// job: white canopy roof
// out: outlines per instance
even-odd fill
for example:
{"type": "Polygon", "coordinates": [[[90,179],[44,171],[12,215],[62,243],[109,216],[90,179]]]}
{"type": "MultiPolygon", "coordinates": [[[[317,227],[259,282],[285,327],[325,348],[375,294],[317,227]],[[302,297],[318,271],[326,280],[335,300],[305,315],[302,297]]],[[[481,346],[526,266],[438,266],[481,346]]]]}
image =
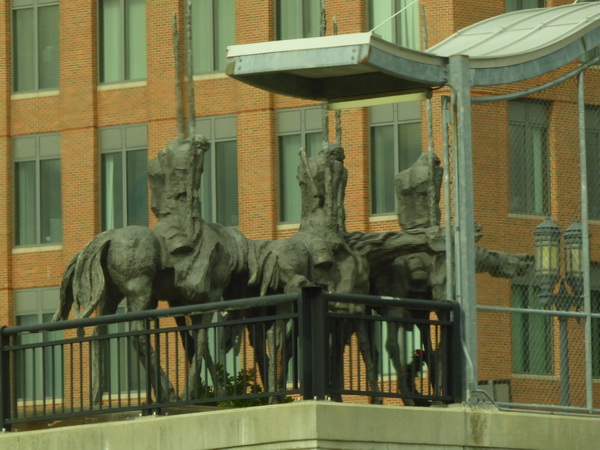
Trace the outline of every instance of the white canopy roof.
{"type": "Polygon", "coordinates": [[[554,8],[529,9],[503,14],[467,27],[425,52],[414,51],[385,41],[370,33],[363,33],[229,46],[227,74],[244,82],[272,92],[296,97],[320,100],[333,100],[390,95],[441,86],[448,83],[448,57],[455,55],[468,55],[471,83],[475,86],[506,84],[533,78],[561,67],[600,45],[600,2],[568,5],[554,8]]]}

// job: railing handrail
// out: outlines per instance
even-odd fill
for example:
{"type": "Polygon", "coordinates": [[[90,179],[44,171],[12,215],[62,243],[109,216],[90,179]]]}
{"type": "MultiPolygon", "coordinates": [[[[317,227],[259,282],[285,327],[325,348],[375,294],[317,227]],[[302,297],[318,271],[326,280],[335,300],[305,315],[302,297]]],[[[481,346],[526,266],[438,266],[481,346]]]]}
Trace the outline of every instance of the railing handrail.
{"type": "MultiPolygon", "coordinates": [[[[452,381],[462,376],[446,365],[449,360],[458,357],[458,338],[460,331],[459,305],[455,302],[406,299],[377,296],[330,294],[315,286],[310,286],[295,294],[285,294],[127,313],[41,324],[0,328],[0,423],[8,429],[15,424],[33,421],[128,410],[157,411],[170,406],[212,403],[225,401],[296,395],[312,399],[342,394],[444,402],[461,401],[461,388],[452,381]],[[336,333],[334,323],[353,334],[352,327],[377,323],[397,324],[407,330],[437,328],[436,335],[443,339],[446,356],[438,361],[444,368],[439,391],[388,391],[393,387],[380,388],[373,380],[373,371],[368,385],[350,385],[348,391],[336,376],[341,373],[331,358],[344,353],[329,333],[336,333]],[[250,380],[260,390],[246,393],[247,386],[231,392],[181,390],[183,380],[187,381],[191,364],[188,339],[205,329],[212,338],[214,347],[207,348],[209,357],[219,355],[226,380],[247,369],[246,363],[225,362],[235,344],[219,339],[230,339],[242,329],[254,351],[258,351],[251,339],[265,341],[262,350],[266,354],[266,330],[278,322],[286,324],[282,330],[286,344],[278,350],[267,349],[273,362],[289,361],[292,385],[282,385],[261,367],[256,353],[249,365],[254,374],[250,380]],[[138,396],[127,394],[116,405],[100,403],[94,395],[102,393],[91,386],[95,372],[89,369],[95,354],[92,346],[101,341],[117,343],[113,354],[117,359],[114,366],[107,358],[105,368],[117,377],[114,385],[109,377],[101,388],[110,393],[130,381],[120,379],[124,370],[140,382],[141,370],[148,370],[153,352],[157,357],[151,371],[145,372],[146,380],[132,390],[138,396]],[[231,315],[224,320],[190,322],[182,326],[157,322],[165,318],[239,310],[248,310],[250,314],[231,315]],[[144,327],[108,334],[81,334],[82,329],[134,321],[145,321],[144,327]],[[34,371],[59,369],[59,373],[50,376],[50,386],[38,385],[37,376],[15,379],[18,370],[23,370],[26,356],[34,371]],[[345,304],[362,304],[379,308],[375,314],[365,314],[342,308],[332,311],[329,307],[334,302],[345,304]],[[71,330],[66,336],[47,336],[34,342],[15,339],[19,334],[71,330]],[[144,339],[144,344],[137,349],[140,361],[118,359],[132,351],[119,345],[135,346],[134,339],[144,339]],[[387,307],[417,311],[430,311],[438,314],[388,315],[387,307]],[[19,403],[19,398],[32,397],[33,416],[27,416],[27,405],[19,403]],[[46,391],[52,395],[37,402],[37,395],[46,391]],[[162,395],[170,390],[175,393],[176,400],[162,395]],[[261,308],[290,304],[291,308],[261,308]],[[64,377],[66,373],[74,374],[68,383],[64,377]],[[220,327],[228,334],[216,335],[220,327]],[[136,365],[129,373],[129,361],[136,365]],[[63,395],[67,395],[67,403],[61,403],[63,395]],[[57,401],[63,405],[56,410],[57,401]]],[[[429,351],[420,361],[420,365],[436,363],[434,352],[429,351]]],[[[194,375],[214,383],[219,374],[203,372],[194,375]]],[[[365,366],[349,370],[365,370],[368,353],[360,349],[365,366]]],[[[383,333],[374,331],[380,340],[377,348],[384,349],[383,333]]],[[[282,337],[275,332],[269,345],[282,337]]],[[[415,365],[413,371],[421,370],[415,365]]]]}
{"type": "MultiPolygon", "coordinates": [[[[15,335],[21,333],[48,331],[58,331],[91,327],[149,319],[161,319],[188,315],[212,313],[220,311],[233,311],[243,309],[279,305],[292,302],[298,299],[299,294],[278,294],[235,300],[226,300],[209,303],[121,313],[117,313],[109,315],[66,320],[57,322],[0,327],[0,333],[5,336],[15,335]]],[[[428,300],[352,294],[327,293],[327,300],[333,302],[359,304],[382,307],[394,307],[412,309],[448,311],[454,311],[457,306],[457,302],[446,300],[428,300]]]]}

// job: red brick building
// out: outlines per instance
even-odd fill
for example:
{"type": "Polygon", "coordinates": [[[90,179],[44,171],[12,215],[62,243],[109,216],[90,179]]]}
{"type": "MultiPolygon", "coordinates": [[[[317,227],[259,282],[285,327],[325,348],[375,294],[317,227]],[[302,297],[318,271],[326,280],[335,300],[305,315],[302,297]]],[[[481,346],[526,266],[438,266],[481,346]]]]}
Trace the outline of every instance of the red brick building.
{"type": "MultiPolygon", "coordinates": [[[[182,0],[11,0],[0,7],[0,233],[0,323],[7,325],[47,320],[56,309],[57,291],[64,268],[72,255],[103,229],[133,224],[152,225],[144,165],[177,134],[172,22],[176,12],[181,32],[182,0]]],[[[203,181],[203,217],[239,228],[247,237],[274,239],[291,235],[298,227],[299,203],[295,177],[297,148],[321,141],[320,104],[276,95],[243,84],[224,75],[226,46],[287,38],[316,36],[319,32],[319,0],[192,0],[197,130],[209,138],[212,146],[203,181]]],[[[511,106],[506,102],[473,106],[475,217],[484,227],[483,247],[533,254],[533,231],[546,215],[553,215],[563,229],[579,214],[577,107],[576,86],[573,80],[536,95],[536,102],[511,106]],[[514,194],[510,187],[509,128],[512,115],[541,118],[532,127],[547,129],[548,172],[540,195],[514,194]]],[[[393,176],[427,147],[424,108],[420,103],[348,110],[343,113],[343,136],[349,179],[346,195],[347,227],[349,231],[400,230],[394,213],[393,176]]],[[[425,29],[429,48],[461,28],[511,10],[534,7],[553,7],[574,3],[570,0],[418,0],[327,0],[328,32],[334,15],[341,34],[367,31],[404,6],[406,11],[374,32],[403,45],[422,50],[425,29]],[[424,6],[424,19],[417,6],[424,6]]],[[[479,327],[481,380],[513,380],[513,387],[532,377],[556,377],[556,353],[526,362],[514,359],[515,345],[506,334],[512,329],[510,315],[482,315],[479,327]]],[[[514,288],[511,282],[478,276],[479,303],[510,307],[514,288]]],[[[600,71],[588,70],[586,103],[600,106],[600,71]]],[[[449,93],[443,89],[433,96],[435,149],[441,148],[440,97],[449,93]]],[[[515,91],[541,83],[535,80],[514,85],[475,90],[473,96],[515,91]]],[[[600,245],[591,245],[591,261],[600,261],[600,245]]],[[[591,236],[600,236],[600,221],[591,221],[591,236]]],[[[533,353],[538,344],[527,343],[533,353]]]]}

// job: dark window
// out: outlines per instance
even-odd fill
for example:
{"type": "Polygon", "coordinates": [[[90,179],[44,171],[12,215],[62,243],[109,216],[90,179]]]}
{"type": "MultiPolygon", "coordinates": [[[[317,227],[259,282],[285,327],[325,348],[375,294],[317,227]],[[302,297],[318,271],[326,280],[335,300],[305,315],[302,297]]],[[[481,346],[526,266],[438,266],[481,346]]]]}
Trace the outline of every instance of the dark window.
{"type": "Polygon", "coordinates": [[[239,222],[238,213],[238,180],[237,157],[237,134],[235,117],[227,116],[196,119],[196,130],[210,141],[211,147],[205,155],[200,197],[202,202],[202,217],[207,221],[220,223],[225,226],[237,226],[239,222]]]}
{"type": "Polygon", "coordinates": [[[543,103],[536,103],[524,101],[511,101],[509,105],[509,163],[510,185],[510,212],[519,214],[546,215],[550,213],[550,190],[548,144],[548,106],[543,103]]]}
{"type": "Polygon", "coordinates": [[[100,83],[110,83],[137,80],[142,80],[146,78],[146,4],[145,0],[100,0],[99,13],[99,49],[100,83]]]}
{"type": "Polygon", "coordinates": [[[99,132],[99,141],[101,157],[101,211],[102,231],[132,225],[148,226],[148,179],[147,164],[148,160],[147,143],[147,125],[134,125],[130,126],[102,128],[99,132]]]}
{"type": "MultiPolygon", "coordinates": [[[[512,313],[513,355],[513,369],[515,373],[536,374],[549,375],[553,374],[553,338],[552,317],[539,314],[512,313]]],[[[528,285],[512,284],[512,304],[514,308],[536,309],[543,310],[543,306],[538,297],[538,288],[528,285]]]]}
{"type": "Polygon", "coordinates": [[[226,47],[235,43],[235,0],[192,0],[192,24],[194,74],[207,73],[219,71],[224,71],[226,59],[226,47]]]}
{"type": "Polygon", "coordinates": [[[298,166],[300,162],[299,152],[300,148],[304,148],[308,156],[314,156],[322,147],[323,142],[322,123],[322,108],[318,107],[314,108],[291,109],[277,112],[277,124],[279,164],[279,208],[279,222],[299,223],[301,214],[301,194],[297,176],[298,166]]]}
{"type": "Polygon", "coordinates": [[[32,245],[62,242],[61,174],[60,153],[60,136],[56,134],[38,135],[15,137],[13,141],[13,150],[15,165],[14,183],[15,225],[15,245],[32,245]]]}
{"type": "Polygon", "coordinates": [[[59,7],[58,0],[13,0],[12,18],[13,26],[13,92],[23,92],[50,89],[58,89],[59,85],[59,7]]]}
{"type": "Polygon", "coordinates": [[[371,191],[371,214],[389,214],[395,212],[395,174],[408,168],[418,159],[422,152],[421,133],[421,102],[408,102],[370,107],[371,191]]]}
{"type": "Polygon", "coordinates": [[[320,32],[320,22],[321,0],[276,0],[276,35],[277,39],[288,39],[314,37],[319,36],[320,32]]]}

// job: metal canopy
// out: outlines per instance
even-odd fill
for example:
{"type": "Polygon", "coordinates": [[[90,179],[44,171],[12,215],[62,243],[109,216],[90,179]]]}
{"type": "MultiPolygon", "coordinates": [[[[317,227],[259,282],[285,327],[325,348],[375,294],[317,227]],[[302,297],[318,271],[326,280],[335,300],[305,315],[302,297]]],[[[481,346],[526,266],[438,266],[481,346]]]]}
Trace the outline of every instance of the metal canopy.
{"type": "Polygon", "coordinates": [[[274,93],[307,99],[333,101],[385,96],[421,91],[448,83],[448,64],[450,56],[461,54],[469,57],[471,86],[480,86],[512,83],[542,75],[580,57],[587,51],[600,45],[600,3],[582,3],[553,8],[528,9],[504,14],[475,24],[460,31],[426,52],[414,51],[385,41],[370,33],[363,33],[229,46],[226,74],[246,83],[274,93]]]}
{"type": "Polygon", "coordinates": [[[228,47],[228,59],[227,74],[244,82],[271,92],[297,97],[318,100],[324,100],[375,97],[425,89],[446,84],[446,58],[400,47],[385,41],[369,33],[343,35],[267,42],[263,43],[232,46],[228,47]]]}

